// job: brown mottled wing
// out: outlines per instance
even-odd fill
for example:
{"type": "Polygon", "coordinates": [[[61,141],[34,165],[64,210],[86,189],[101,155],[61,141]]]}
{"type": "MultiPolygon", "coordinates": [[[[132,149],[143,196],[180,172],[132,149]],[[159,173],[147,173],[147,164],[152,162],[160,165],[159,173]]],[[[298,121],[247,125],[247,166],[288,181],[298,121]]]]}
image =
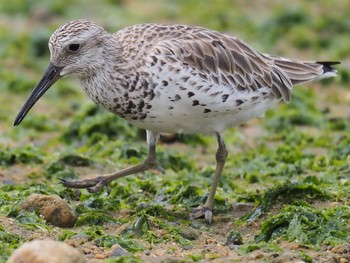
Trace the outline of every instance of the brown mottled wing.
{"type": "Polygon", "coordinates": [[[156,47],[157,53],[162,53],[169,56],[176,57],[176,59],[183,62],[196,69],[208,78],[218,84],[230,86],[232,89],[241,90],[255,91],[261,88],[270,87],[276,98],[282,98],[286,101],[290,100],[292,84],[286,73],[273,63],[273,60],[254,50],[238,39],[218,32],[201,29],[179,38],[160,42],[156,47]]]}

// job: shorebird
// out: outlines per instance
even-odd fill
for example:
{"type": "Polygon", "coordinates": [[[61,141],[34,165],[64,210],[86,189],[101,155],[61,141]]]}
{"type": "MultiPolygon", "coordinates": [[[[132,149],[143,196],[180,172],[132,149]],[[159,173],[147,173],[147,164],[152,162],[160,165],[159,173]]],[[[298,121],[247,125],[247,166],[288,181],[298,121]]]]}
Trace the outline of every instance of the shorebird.
{"type": "Polygon", "coordinates": [[[111,34],[102,27],[93,22],[85,20],[75,20],[67,23],[58,28],[49,39],[50,62],[42,78],[35,87],[13,123],[18,126],[31,108],[48,89],[61,77],[76,75],[86,93],[96,104],[121,117],[147,132],[148,156],[142,163],[113,173],[91,179],[74,181],[62,180],[63,185],[70,188],[87,188],[89,192],[97,192],[114,180],[135,173],[142,172],[155,166],[156,162],[156,143],[160,133],[204,133],[216,135],[218,146],[216,154],[216,167],[211,188],[205,204],[191,211],[191,218],[204,217],[209,224],[212,220],[212,211],[215,195],[228,153],[222,135],[222,131],[245,122],[252,118],[260,116],[281,101],[290,102],[293,86],[326,77],[336,76],[336,71],[331,66],[340,62],[318,61],[301,61],[260,53],[236,37],[201,27],[182,25],[144,24],[131,26],[111,34]]]}

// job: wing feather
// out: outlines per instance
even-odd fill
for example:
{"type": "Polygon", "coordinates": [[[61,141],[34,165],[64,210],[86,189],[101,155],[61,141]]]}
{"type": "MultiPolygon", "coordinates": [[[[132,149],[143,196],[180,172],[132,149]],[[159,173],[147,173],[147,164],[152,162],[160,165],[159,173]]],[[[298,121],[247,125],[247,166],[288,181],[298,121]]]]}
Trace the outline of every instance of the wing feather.
{"type": "MultiPolygon", "coordinates": [[[[233,92],[239,90],[245,90],[251,92],[259,89],[268,87],[277,99],[282,98],[286,101],[290,100],[292,84],[287,75],[282,69],[275,65],[273,59],[263,54],[256,51],[237,38],[224,34],[218,32],[196,27],[189,27],[193,32],[186,32],[180,37],[168,39],[163,39],[156,44],[157,49],[161,55],[168,56],[189,66],[196,70],[216,84],[229,86],[233,92]]],[[[286,64],[288,69],[293,70],[293,65],[286,64]]]]}

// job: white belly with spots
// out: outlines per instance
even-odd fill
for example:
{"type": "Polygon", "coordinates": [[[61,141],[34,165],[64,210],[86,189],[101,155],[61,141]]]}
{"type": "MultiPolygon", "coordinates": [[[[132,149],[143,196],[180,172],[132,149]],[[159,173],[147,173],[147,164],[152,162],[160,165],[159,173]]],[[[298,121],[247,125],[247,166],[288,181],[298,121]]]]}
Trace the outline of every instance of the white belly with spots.
{"type": "Polygon", "coordinates": [[[171,64],[176,70],[163,70],[160,68],[148,68],[150,75],[153,76],[153,82],[157,83],[154,88],[154,98],[147,102],[152,106],[147,113],[147,117],[142,120],[128,120],[141,128],[157,132],[184,133],[211,133],[220,132],[226,129],[243,123],[255,117],[263,116],[264,112],[277,104],[280,99],[276,99],[269,87],[263,87],[253,91],[252,89],[239,90],[234,87],[218,84],[210,79],[205,79],[201,77],[198,71],[188,67],[184,67],[180,62],[171,64]]]}
{"type": "MultiPolygon", "coordinates": [[[[120,93],[122,88],[116,89],[113,85],[109,87],[107,82],[95,81],[83,82],[83,85],[89,96],[98,104],[110,111],[128,120],[128,121],[141,128],[157,132],[184,133],[211,133],[220,132],[226,129],[243,123],[255,117],[262,116],[264,112],[277,104],[279,100],[275,98],[270,88],[260,88],[254,91],[249,89],[241,90],[229,86],[217,84],[208,79],[206,80],[201,77],[199,73],[188,67],[186,68],[179,63],[174,65],[179,69],[175,73],[170,70],[163,70],[159,69],[153,72],[151,71],[147,74],[152,77],[148,81],[148,88],[152,89],[152,96],[143,96],[143,87],[135,88],[133,91],[129,90],[127,98],[120,93]],[[117,103],[116,98],[118,99],[121,106],[116,108],[117,103]],[[136,115],[132,112],[136,110],[136,115]],[[130,112],[126,111],[130,108],[130,112]]],[[[150,93],[149,89],[146,94],[150,93]]]]}
{"type": "Polygon", "coordinates": [[[205,134],[219,132],[231,127],[241,124],[253,118],[262,116],[267,110],[275,106],[279,101],[271,95],[265,96],[261,96],[261,91],[248,94],[243,93],[239,94],[231,94],[223,103],[221,93],[218,97],[205,100],[199,96],[194,95],[188,98],[188,91],[175,93],[173,96],[166,96],[170,94],[162,93],[152,105],[150,112],[142,122],[129,120],[133,123],[141,128],[157,132],[182,133],[201,133],[205,134]],[[181,99],[176,100],[178,94],[181,99]],[[169,97],[174,99],[171,101],[169,97]]]}

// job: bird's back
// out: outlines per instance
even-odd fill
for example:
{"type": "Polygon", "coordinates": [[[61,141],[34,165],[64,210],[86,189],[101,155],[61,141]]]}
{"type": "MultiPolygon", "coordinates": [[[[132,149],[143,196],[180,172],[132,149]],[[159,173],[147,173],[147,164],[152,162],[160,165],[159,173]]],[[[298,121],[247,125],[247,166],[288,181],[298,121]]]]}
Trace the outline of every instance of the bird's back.
{"type": "Polygon", "coordinates": [[[123,58],[123,63],[114,69],[125,75],[119,79],[127,80],[124,89],[127,94],[121,94],[118,100],[118,108],[114,107],[115,102],[111,100],[109,104],[103,106],[129,120],[142,128],[163,132],[216,132],[241,123],[259,115],[276,104],[279,100],[290,101],[292,85],[306,82],[322,76],[325,72],[325,64],[314,62],[304,62],[263,54],[255,50],[236,37],[199,27],[180,25],[143,24],[128,27],[117,32],[113,36],[121,45],[119,56],[123,58]]]}

